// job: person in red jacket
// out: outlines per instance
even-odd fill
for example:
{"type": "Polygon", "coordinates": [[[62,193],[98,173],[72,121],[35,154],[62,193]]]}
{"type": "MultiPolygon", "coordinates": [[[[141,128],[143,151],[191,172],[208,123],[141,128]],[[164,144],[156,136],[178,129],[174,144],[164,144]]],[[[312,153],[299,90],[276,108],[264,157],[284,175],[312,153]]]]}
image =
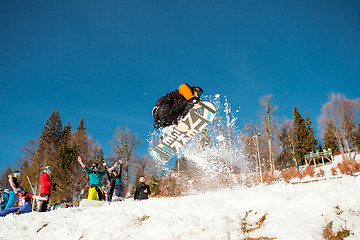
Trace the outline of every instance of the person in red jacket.
{"type": "Polygon", "coordinates": [[[191,86],[187,84],[183,84],[177,89],[173,91],[168,93],[164,96],[158,99],[154,108],[152,112],[154,120],[154,128],[166,127],[172,125],[177,124],[179,118],[184,117],[195,104],[201,101],[201,98],[204,92],[201,87],[191,86]]]}
{"type": "Polygon", "coordinates": [[[41,201],[41,204],[38,210],[40,212],[46,212],[50,196],[51,196],[51,188],[55,189],[56,184],[54,183],[52,183],[51,176],[52,171],[52,167],[48,166],[44,168],[44,172],[40,175],[40,182],[41,186],[40,191],[40,196],[42,197],[46,197],[47,195],[48,199],[45,201],[41,201]]]}

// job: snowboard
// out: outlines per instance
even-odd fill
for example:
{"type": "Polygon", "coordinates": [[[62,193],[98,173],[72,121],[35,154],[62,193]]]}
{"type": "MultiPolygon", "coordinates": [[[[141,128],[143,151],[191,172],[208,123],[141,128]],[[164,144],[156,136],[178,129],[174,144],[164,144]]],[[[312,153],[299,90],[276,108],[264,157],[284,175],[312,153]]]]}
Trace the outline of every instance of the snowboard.
{"type": "Polygon", "coordinates": [[[100,207],[106,204],[106,202],[104,201],[93,200],[87,199],[82,199],[79,204],[80,207],[100,207]]]}
{"type": "Polygon", "coordinates": [[[150,155],[156,159],[163,162],[168,162],[189,140],[197,134],[201,132],[204,128],[214,120],[216,112],[216,110],[213,104],[209,102],[200,102],[195,105],[178,124],[170,133],[164,135],[161,140],[158,146],[156,146],[151,152],[150,150],[150,155]]]}

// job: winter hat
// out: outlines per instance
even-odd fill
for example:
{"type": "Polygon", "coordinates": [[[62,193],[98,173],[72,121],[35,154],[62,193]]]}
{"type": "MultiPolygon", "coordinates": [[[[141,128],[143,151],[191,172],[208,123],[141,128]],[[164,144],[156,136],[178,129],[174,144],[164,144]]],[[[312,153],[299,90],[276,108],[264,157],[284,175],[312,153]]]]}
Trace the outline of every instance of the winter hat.
{"type": "Polygon", "coordinates": [[[20,174],[21,173],[17,170],[13,172],[13,177],[15,177],[17,178],[20,174]],[[17,176],[15,176],[15,175],[16,175],[17,176]]]}
{"type": "Polygon", "coordinates": [[[47,166],[44,168],[44,172],[51,171],[53,170],[51,166],[47,166]]]}

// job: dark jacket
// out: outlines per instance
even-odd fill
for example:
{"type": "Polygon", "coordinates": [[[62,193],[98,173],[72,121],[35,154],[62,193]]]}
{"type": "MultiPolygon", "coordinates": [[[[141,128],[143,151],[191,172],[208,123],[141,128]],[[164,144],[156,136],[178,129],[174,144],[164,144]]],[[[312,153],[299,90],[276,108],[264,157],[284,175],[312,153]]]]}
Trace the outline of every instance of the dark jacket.
{"type": "Polygon", "coordinates": [[[108,171],[107,167],[105,165],[105,170],[107,178],[110,183],[110,190],[109,192],[110,198],[111,200],[114,190],[114,189],[118,189],[122,190],[123,188],[121,177],[122,173],[122,165],[121,163],[117,173],[117,176],[115,177],[111,174],[108,171]]]}
{"type": "Polygon", "coordinates": [[[148,185],[144,183],[141,183],[137,185],[134,195],[134,200],[141,199],[148,199],[148,195],[152,194],[151,193],[150,190],[149,185],[148,185]]]}
{"type": "MultiPolygon", "coordinates": [[[[20,186],[20,182],[19,182],[18,178],[14,177],[12,177],[13,182],[15,186],[15,188],[18,188],[20,186]]],[[[9,191],[13,191],[12,186],[11,188],[10,182],[7,187],[9,190],[9,191]]]]}
{"type": "Polygon", "coordinates": [[[187,84],[183,84],[177,89],[173,91],[168,93],[164,96],[158,99],[156,104],[153,110],[154,124],[154,128],[164,127],[172,125],[177,123],[179,116],[185,116],[187,113],[200,99],[194,95],[194,87],[192,87],[187,84]]]}
{"type": "Polygon", "coordinates": [[[173,91],[168,93],[163,97],[159,98],[156,104],[156,106],[158,106],[164,104],[171,103],[179,101],[189,100],[197,96],[194,95],[194,89],[195,87],[190,86],[187,84],[183,84],[177,89],[173,91]]]}

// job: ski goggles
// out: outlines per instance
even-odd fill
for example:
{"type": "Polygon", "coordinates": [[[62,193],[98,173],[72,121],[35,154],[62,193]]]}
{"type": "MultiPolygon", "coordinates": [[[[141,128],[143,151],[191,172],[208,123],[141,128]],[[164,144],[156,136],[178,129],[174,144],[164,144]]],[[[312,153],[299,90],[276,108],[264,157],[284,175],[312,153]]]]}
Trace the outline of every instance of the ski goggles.
{"type": "Polygon", "coordinates": [[[18,188],[17,193],[19,193],[19,194],[24,192],[24,190],[23,189],[19,189],[18,188]]]}
{"type": "Polygon", "coordinates": [[[197,96],[197,97],[201,99],[204,93],[203,91],[195,89],[195,91],[194,91],[197,96]]]}

